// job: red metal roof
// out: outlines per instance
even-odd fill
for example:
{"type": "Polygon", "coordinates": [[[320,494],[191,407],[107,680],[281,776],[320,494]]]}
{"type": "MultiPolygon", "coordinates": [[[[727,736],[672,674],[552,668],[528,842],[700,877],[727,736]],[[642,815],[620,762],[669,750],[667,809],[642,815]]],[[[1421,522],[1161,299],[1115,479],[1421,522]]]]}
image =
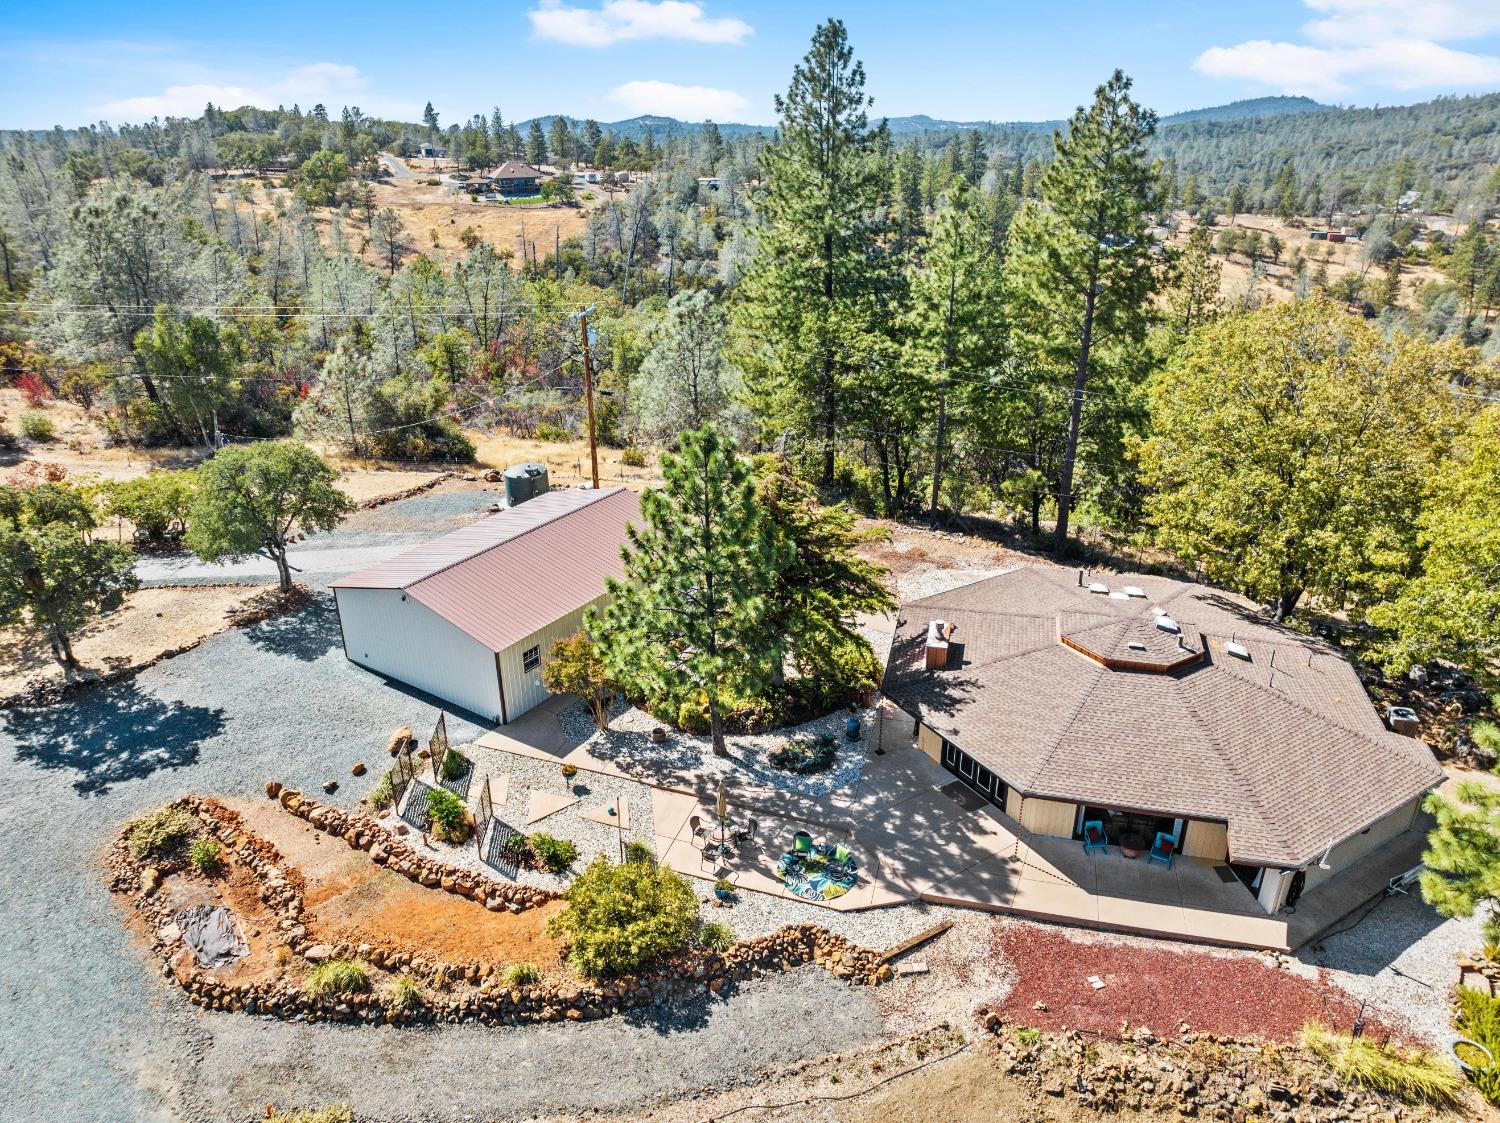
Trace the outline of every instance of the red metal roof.
{"type": "Polygon", "coordinates": [[[626,525],[640,518],[636,495],[625,488],[596,491],[577,489],[551,492],[332,583],[334,588],[400,589],[496,653],[600,597],[605,591],[605,578],[623,576],[621,549],[626,541],[626,525]]]}

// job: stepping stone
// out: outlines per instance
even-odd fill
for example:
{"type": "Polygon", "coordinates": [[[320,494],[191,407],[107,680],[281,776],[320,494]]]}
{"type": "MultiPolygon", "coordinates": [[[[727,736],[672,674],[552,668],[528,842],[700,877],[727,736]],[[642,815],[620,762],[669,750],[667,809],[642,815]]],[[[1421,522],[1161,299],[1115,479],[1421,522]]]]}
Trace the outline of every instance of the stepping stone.
{"type": "Polygon", "coordinates": [[[616,803],[587,808],[580,813],[585,820],[604,825],[617,827],[623,830],[629,830],[629,819],[628,800],[622,796],[616,803]],[[610,806],[614,807],[616,814],[611,816],[607,811],[610,806]]]}
{"type": "Polygon", "coordinates": [[[509,773],[496,773],[490,775],[488,779],[490,795],[493,805],[502,813],[508,800],[509,784],[509,773]]]}
{"type": "Polygon", "coordinates": [[[566,793],[547,791],[534,791],[529,794],[527,826],[535,823],[580,802],[578,798],[566,793]]]}
{"type": "Polygon", "coordinates": [[[909,961],[897,965],[896,973],[901,976],[909,976],[924,975],[929,972],[929,965],[924,961],[909,961]]]}

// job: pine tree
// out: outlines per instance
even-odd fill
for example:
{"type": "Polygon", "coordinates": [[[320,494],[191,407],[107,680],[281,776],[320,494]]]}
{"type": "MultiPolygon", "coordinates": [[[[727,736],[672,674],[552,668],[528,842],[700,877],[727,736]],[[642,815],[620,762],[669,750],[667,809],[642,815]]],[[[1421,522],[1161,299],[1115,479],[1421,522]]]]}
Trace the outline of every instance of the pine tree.
{"type": "Polygon", "coordinates": [[[644,691],[649,699],[707,706],[714,754],[726,757],[722,709],[726,698],[751,694],[769,680],[782,658],[779,639],[770,626],[776,572],[789,562],[756,499],[752,472],[736,455],[733,444],[712,426],[683,434],[680,454],[662,456],[663,488],[647,490],[641,497],[642,523],[629,527],[624,579],[607,582],[612,600],[600,618],[588,624],[611,674],[623,683],[644,691]]]}
{"type": "Polygon", "coordinates": [[[981,397],[984,392],[976,385],[982,372],[993,369],[1001,359],[1003,335],[999,261],[990,248],[989,220],[981,200],[964,179],[958,179],[938,213],[921,265],[913,270],[909,283],[910,302],[906,325],[908,363],[936,392],[938,410],[929,519],[937,524],[945,463],[950,394],[960,403],[981,397]]]}
{"type": "Polygon", "coordinates": [[[877,685],[881,664],[856,624],[856,613],[873,614],[894,611],[896,604],[887,585],[885,570],[858,555],[855,548],[866,536],[856,529],[855,515],[843,504],[822,506],[810,486],[798,478],[788,457],[775,457],[758,479],[757,494],[779,540],[785,544],[788,562],[777,572],[770,628],[783,639],[804,691],[829,704],[842,704],[848,693],[877,685]]]}
{"type": "Polygon", "coordinates": [[[1160,283],[1154,245],[1147,228],[1154,172],[1146,157],[1145,142],[1155,133],[1156,115],[1130,99],[1131,80],[1118,70],[1096,93],[1094,103],[1075,112],[1066,135],[1055,134],[1056,157],[1042,176],[1040,202],[1027,204],[1012,224],[1007,269],[1007,287],[1011,319],[1037,367],[1072,366],[1072,393],[1058,487],[1054,552],[1060,556],[1066,550],[1084,399],[1099,359],[1095,352],[1101,344],[1134,344],[1142,341],[1151,316],[1151,298],[1160,283]]]}
{"type": "Polygon", "coordinates": [[[1478,781],[1466,781],[1457,787],[1458,802],[1452,802],[1435,793],[1427,798],[1425,809],[1435,817],[1436,823],[1428,837],[1420,883],[1424,900],[1446,917],[1466,917],[1485,912],[1485,939],[1491,943],[1500,943],[1500,917],[1495,910],[1500,906],[1500,795],[1478,781]]]}
{"type": "Polygon", "coordinates": [[[1199,221],[1190,232],[1187,245],[1178,263],[1176,284],[1168,296],[1172,329],[1180,335],[1186,335],[1203,323],[1219,314],[1222,309],[1221,288],[1222,264],[1214,258],[1212,251],[1212,235],[1208,226],[1199,221]]]}
{"type": "MultiPolygon", "coordinates": [[[[423,115],[423,121],[427,128],[431,137],[435,139],[439,129],[439,120],[438,115],[430,101],[425,104],[423,115]]],[[[313,114],[317,116],[317,109],[322,107],[316,107],[313,114]]]]}
{"type": "Polygon", "coordinates": [[[740,359],[782,431],[801,424],[817,431],[822,447],[821,482],[831,486],[844,378],[850,355],[864,352],[861,335],[876,324],[880,311],[878,274],[885,231],[886,173],[876,156],[882,130],[869,128],[863,65],[855,61],[842,22],[831,19],[816,30],[810,51],[795,69],[787,95],[775,98],[780,120],[777,139],[760,157],[767,185],[760,209],[764,219],[757,256],[742,285],[738,321],[743,339],[754,341],[740,359]]]}
{"type": "Polygon", "coordinates": [[[531,122],[526,144],[525,155],[527,164],[533,167],[538,167],[547,161],[548,152],[545,137],[539,120],[534,118],[531,122]]]}

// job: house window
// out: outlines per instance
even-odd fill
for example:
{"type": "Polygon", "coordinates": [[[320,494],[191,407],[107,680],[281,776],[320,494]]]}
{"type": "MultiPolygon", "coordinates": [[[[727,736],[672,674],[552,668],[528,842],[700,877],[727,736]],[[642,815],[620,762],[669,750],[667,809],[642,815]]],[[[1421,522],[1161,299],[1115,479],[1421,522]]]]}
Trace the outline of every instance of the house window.
{"type": "Polygon", "coordinates": [[[523,671],[528,673],[538,668],[540,664],[540,650],[539,645],[535,645],[523,651],[523,671]]]}

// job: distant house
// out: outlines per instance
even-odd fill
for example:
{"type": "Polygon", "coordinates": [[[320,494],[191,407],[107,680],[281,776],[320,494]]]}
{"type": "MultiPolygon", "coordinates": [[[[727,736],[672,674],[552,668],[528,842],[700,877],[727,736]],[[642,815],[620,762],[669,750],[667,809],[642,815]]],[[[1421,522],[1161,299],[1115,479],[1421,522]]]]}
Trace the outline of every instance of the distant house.
{"type": "Polygon", "coordinates": [[[448,155],[447,150],[433,145],[429,143],[423,143],[418,146],[416,155],[420,158],[439,159],[445,159],[448,155]]]}
{"type": "Polygon", "coordinates": [[[486,178],[494,184],[494,188],[501,196],[530,196],[538,193],[544,173],[519,161],[509,160],[487,173],[486,178]]]}
{"type": "Polygon", "coordinates": [[[587,608],[607,602],[606,578],[623,576],[622,552],[628,524],[640,517],[635,495],[625,489],[551,491],[332,583],[346,657],[360,666],[429,693],[484,719],[506,724],[549,696],[540,676],[554,642],[577,632],[587,608]]]}

